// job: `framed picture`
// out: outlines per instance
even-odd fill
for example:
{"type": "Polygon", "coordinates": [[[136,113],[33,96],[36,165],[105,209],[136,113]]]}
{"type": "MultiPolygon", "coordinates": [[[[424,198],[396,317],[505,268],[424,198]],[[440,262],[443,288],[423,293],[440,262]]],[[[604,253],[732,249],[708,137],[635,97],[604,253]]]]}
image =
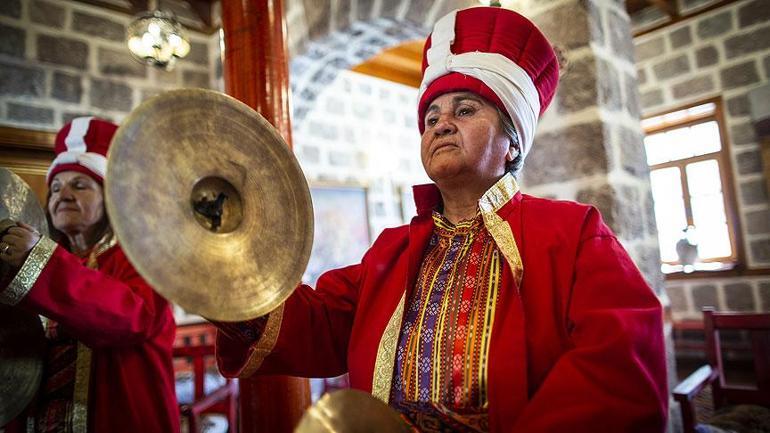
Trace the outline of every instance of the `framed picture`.
{"type": "Polygon", "coordinates": [[[314,214],[314,239],[310,261],[303,277],[304,282],[314,287],[319,276],[325,271],[353,264],[359,263],[363,255],[370,245],[371,240],[369,226],[366,188],[359,186],[326,186],[322,185],[310,187],[313,204],[314,214]]]}

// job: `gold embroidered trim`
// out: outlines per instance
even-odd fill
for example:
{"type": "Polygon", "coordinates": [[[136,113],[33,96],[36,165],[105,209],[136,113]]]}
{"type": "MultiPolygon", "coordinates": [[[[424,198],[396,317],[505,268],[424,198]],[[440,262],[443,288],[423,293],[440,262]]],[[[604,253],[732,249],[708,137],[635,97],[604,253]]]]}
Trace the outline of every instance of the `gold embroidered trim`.
{"type": "Polygon", "coordinates": [[[394,364],[403,315],[406,291],[405,291],[401,298],[382,335],[378,348],[376,360],[373,374],[372,391],[372,395],[388,404],[391,388],[394,364]]]}
{"type": "Polygon", "coordinates": [[[486,192],[479,201],[479,205],[486,228],[492,236],[509,265],[517,286],[520,287],[523,276],[523,265],[517,245],[510,226],[507,221],[503,220],[496,212],[506,203],[511,200],[519,189],[518,184],[510,173],[506,173],[501,179],[486,192]]]}
{"type": "Polygon", "coordinates": [[[72,413],[72,429],[73,433],[87,433],[88,424],[87,420],[88,412],[88,403],[89,387],[91,367],[91,350],[83,344],[79,342],[77,344],[77,354],[75,380],[72,413]]]}
{"type": "Polygon", "coordinates": [[[19,303],[29,292],[39,277],[53,253],[57,245],[54,241],[44,236],[43,235],[34,247],[33,247],[24,263],[14,278],[5,290],[0,293],[0,303],[13,306],[19,303]]]}
{"type": "Polygon", "coordinates": [[[111,248],[117,244],[117,239],[113,234],[112,230],[108,230],[106,234],[100,239],[92,250],[88,257],[87,262],[87,266],[93,269],[97,269],[98,265],[97,258],[106,251],[111,248]]]}
{"type": "Polygon", "coordinates": [[[277,308],[269,313],[268,320],[264,330],[263,334],[252,347],[252,351],[246,365],[238,376],[244,378],[253,375],[259,368],[262,364],[264,360],[273,350],[277,341],[282,321],[284,309],[284,303],[277,308]]]}

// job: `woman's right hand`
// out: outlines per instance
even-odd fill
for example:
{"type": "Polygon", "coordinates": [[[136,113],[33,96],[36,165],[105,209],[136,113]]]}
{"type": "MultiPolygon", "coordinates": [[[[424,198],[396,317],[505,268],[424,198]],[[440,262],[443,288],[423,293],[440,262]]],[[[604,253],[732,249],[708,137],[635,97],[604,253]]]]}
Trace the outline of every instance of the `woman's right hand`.
{"type": "Polygon", "coordinates": [[[33,227],[19,221],[16,226],[9,228],[0,240],[0,260],[8,264],[11,268],[18,269],[23,265],[31,250],[37,243],[41,237],[40,233],[36,231],[33,227]]]}

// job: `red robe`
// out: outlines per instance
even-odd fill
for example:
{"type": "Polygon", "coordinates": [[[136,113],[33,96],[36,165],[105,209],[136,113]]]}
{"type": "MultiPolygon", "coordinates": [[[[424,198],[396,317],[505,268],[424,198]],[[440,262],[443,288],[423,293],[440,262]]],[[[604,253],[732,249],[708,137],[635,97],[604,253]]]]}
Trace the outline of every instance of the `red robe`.
{"type": "Polygon", "coordinates": [[[89,432],[134,433],[163,433],[179,431],[179,414],[175,393],[172,363],[172,345],[175,334],[175,323],[169,304],[144,281],[129,262],[121,248],[116,244],[97,257],[98,270],[87,268],[83,260],[59,247],[55,249],[29,291],[17,305],[22,308],[58,322],[60,328],[92,350],[88,394],[88,410],[87,423],[89,432]]]}
{"type": "MultiPolygon", "coordinates": [[[[542,199],[517,193],[496,212],[510,227],[523,264],[523,280],[518,288],[510,268],[504,270],[490,343],[488,372],[489,424],[491,432],[665,432],[668,399],[661,304],[621,245],[593,207],[575,203],[542,199]]],[[[440,205],[440,194],[434,185],[415,187],[418,214],[409,225],[383,231],[359,264],[327,272],[319,279],[316,290],[301,285],[283,305],[269,315],[262,337],[253,344],[245,344],[243,339],[219,331],[217,347],[220,368],[225,375],[282,374],[314,377],[335,376],[349,371],[351,387],[375,393],[379,382],[393,373],[393,363],[382,363],[387,341],[399,339],[387,331],[404,294],[410,299],[425,248],[433,230],[431,211],[440,205]]]]}

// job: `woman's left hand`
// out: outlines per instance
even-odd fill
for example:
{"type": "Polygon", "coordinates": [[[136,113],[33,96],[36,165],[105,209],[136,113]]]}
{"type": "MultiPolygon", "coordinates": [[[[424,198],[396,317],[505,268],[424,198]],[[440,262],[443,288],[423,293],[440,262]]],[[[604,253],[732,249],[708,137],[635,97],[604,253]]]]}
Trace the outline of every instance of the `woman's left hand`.
{"type": "Polygon", "coordinates": [[[0,260],[8,264],[13,268],[20,268],[25,261],[31,250],[37,243],[40,240],[41,236],[34,228],[24,223],[19,222],[15,227],[9,228],[4,236],[0,240],[0,260]]]}

